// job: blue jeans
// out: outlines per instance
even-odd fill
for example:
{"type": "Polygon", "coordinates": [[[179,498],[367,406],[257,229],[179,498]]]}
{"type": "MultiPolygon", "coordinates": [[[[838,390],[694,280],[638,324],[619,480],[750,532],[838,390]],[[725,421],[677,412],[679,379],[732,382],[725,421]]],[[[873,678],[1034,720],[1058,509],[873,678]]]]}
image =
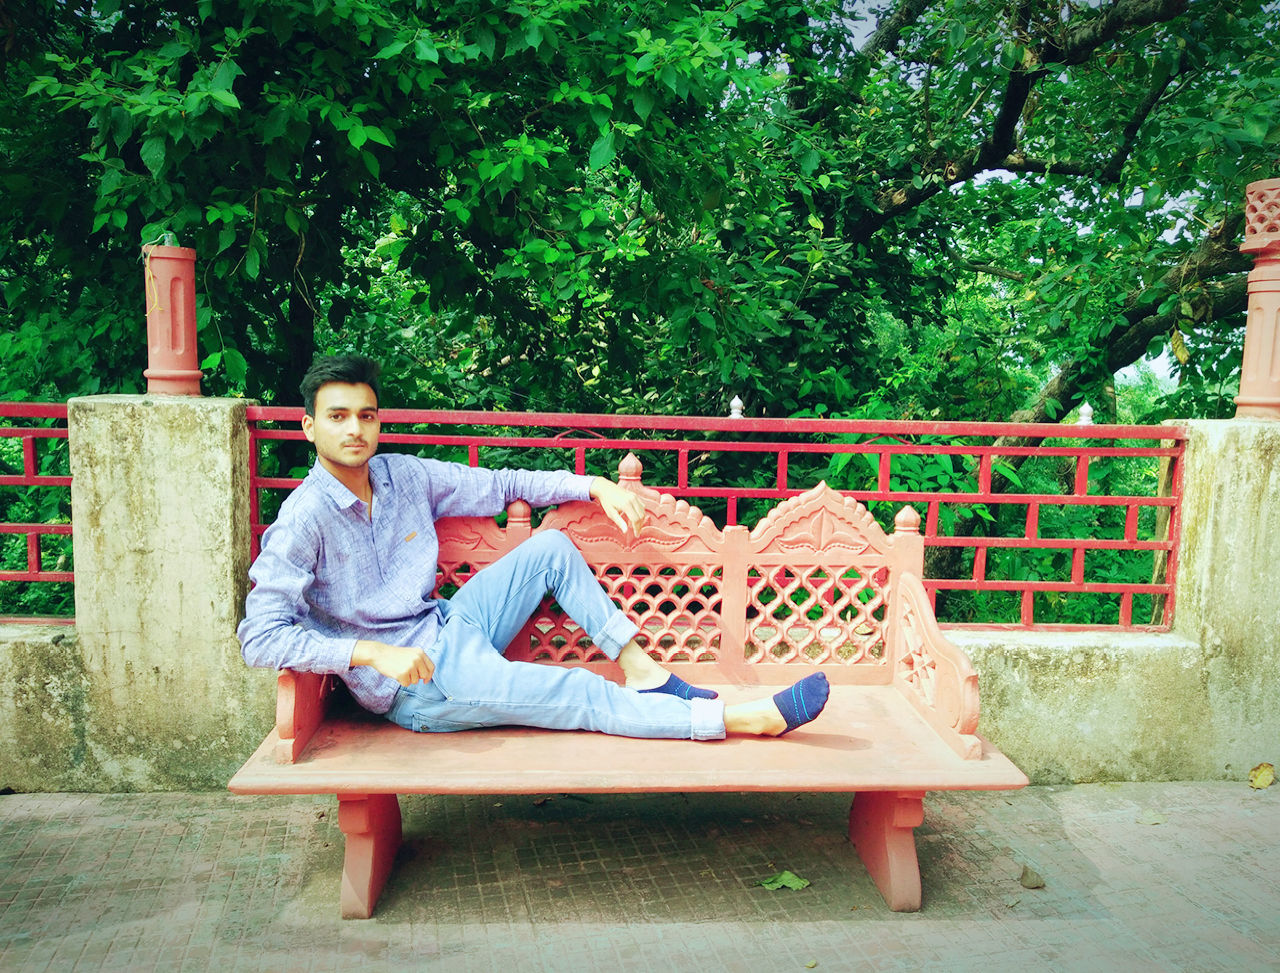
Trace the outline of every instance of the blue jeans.
{"type": "Polygon", "coordinates": [[[517,725],[557,729],[588,729],[615,735],[651,738],[720,739],[725,736],[723,703],[717,700],[685,700],[663,693],[640,694],[584,669],[507,660],[502,653],[548,592],[610,659],[614,659],[639,630],[608,598],[578,550],[561,532],[544,530],[471,578],[448,603],[440,603],[445,623],[435,644],[425,651],[436,666],[431,681],[401,688],[386,716],[396,724],[416,731],[444,732],[490,726],[517,725]]]}

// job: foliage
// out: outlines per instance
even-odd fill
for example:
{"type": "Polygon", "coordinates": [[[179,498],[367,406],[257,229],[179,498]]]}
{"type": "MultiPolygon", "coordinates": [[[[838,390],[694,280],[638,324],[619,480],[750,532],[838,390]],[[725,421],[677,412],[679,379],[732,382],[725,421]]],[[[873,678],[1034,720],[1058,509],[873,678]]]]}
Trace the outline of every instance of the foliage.
{"type": "MultiPolygon", "coordinates": [[[[1103,0],[1097,4],[1040,0],[808,0],[537,0],[385,4],[372,0],[183,0],[160,8],[134,0],[0,2],[0,288],[0,400],[141,390],[143,306],[138,246],[169,233],[198,251],[200,341],[208,391],[287,403],[315,351],[364,350],[386,362],[387,400],[411,405],[560,411],[724,414],[736,393],[752,415],[1061,421],[1088,399],[1102,421],[1117,414],[1116,375],[1136,362],[1170,355],[1178,383],[1169,395],[1150,384],[1138,420],[1230,414],[1239,365],[1247,261],[1238,254],[1244,184],[1280,169],[1280,64],[1270,39],[1278,10],[1268,0],[1103,0]]],[[[767,474],[724,462],[714,475],[746,484],[767,474]]]]}
{"type": "Polygon", "coordinates": [[[201,253],[202,343],[210,390],[286,400],[314,350],[360,348],[387,357],[393,393],[414,404],[605,411],[721,412],[736,391],[756,414],[821,414],[887,403],[897,415],[1002,418],[1031,405],[1041,419],[1059,418],[1122,366],[1173,342],[1188,389],[1177,406],[1216,412],[1223,344],[1238,343],[1239,300],[1224,300],[1214,283],[1244,266],[1225,257],[1168,280],[1167,273],[1206,245],[1205,230],[1238,211],[1244,182],[1274,173],[1277,64],[1261,26],[1273,12],[1260,3],[1115,0],[1099,6],[942,0],[881,10],[859,2],[588,2],[385,4],[364,0],[192,0],[167,7],[103,0],[80,10],[47,0],[13,10],[0,111],[6,196],[15,200],[0,258],[0,286],[13,321],[2,335],[7,398],[138,388],[138,245],[168,231],[201,253]],[[1056,368],[1071,368],[1072,381],[1037,399],[1056,368]]]}

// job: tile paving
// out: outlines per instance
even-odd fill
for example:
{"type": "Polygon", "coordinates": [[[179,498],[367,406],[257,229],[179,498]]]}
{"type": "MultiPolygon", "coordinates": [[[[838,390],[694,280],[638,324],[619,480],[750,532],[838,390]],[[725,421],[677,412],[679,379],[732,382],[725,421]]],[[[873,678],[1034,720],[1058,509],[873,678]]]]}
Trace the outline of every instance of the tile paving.
{"type": "Polygon", "coordinates": [[[373,920],[343,922],[337,904],[342,845],[332,798],[246,798],[217,793],[7,795],[0,798],[0,971],[141,970],[295,971],[425,969],[490,971],[873,970],[1280,970],[1280,873],[1273,854],[1280,827],[1280,787],[1255,792],[1240,782],[1107,784],[1029,788],[1021,792],[930,794],[917,840],[925,890],[921,913],[888,912],[843,833],[849,798],[833,794],[549,795],[538,797],[403,797],[406,845],[373,920]],[[804,890],[766,890],[756,883],[784,868],[812,882],[804,890]],[[1019,880],[1025,865],[1044,876],[1044,888],[1026,889],[1019,880]]]}

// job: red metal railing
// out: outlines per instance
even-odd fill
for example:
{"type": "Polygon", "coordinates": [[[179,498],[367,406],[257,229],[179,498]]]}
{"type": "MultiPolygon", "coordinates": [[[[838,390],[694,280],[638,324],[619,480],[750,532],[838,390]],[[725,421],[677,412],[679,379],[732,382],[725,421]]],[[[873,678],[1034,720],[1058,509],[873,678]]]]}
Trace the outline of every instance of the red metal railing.
{"type": "MultiPolygon", "coordinates": [[[[907,502],[923,509],[926,548],[935,551],[930,566],[943,572],[924,581],[931,598],[950,623],[994,627],[1167,629],[1172,621],[1181,503],[1181,472],[1186,433],[1178,427],[1075,426],[796,419],[716,419],[689,417],[493,413],[383,409],[382,445],[477,465],[524,465],[612,476],[625,452],[635,452],[646,465],[645,483],[696,503],[720,523],[731,523],[808,488],[821,478],[867,505],[888,526],[896,509],[907,502]]],[[[250,407],[252,503],[255,547],[281,495],[298,483],[276,456],[264,458],[264,443],[301,440],[299,408],[250,407]]],[[[295,460],[309,464],[309,454],[298,446],[295,460]]]]}
{"type": "MultiPolygon", "coordinates": [[[[779,499],[798,494],[822,478],[868,505],[887,527],[900,504],[911,503],[923,512],[926,546],[935,550],[936,575],[924,583],[951,624],[1048,628],[1167,628],[1171,620],[1180,525],[1181,469],[1186,434],[1178,427],[1063,426],[834,420],[764,420],[387,410],[383,411],[383,445],[481,465],[528,465],[613,475],[621,455],[633,450],[647,464],[646,483],[695,502],[721,523],[750,522],[779,499]],[[1094,597],[1089,624],[1062,622],[1062,601],[1094,597]],[[1133,464],[1143,489],[1115,489],[1106,481],[1118,463],[1133,464]],[[1055,490],[1043,487],[1045,463],[1054,465],[1055,490]],[[1163,490],[1158,487],[1157,464],[1168,464],[1163,490]],[[949,564],[936,556],[948,549],[959,559],[949,564]]],[[[72,583],[75,574],[49,551],[50,537],[69,538],[73,527],[60,516],[36,522],[20,517],[33,490],[70,491],[70,472],[50,444],[67,440],[65,403],[0,403],[0,439],[0,489],[5,499],[0,538],[23,537],[19,548],[8,544],[0,582],[72,583]]],[[[280,470],[270,442],[302,440],[299,409],[251,407],[251,500],[255,545],[279,499],[298,479],[280,470]]],[[[311,462],[305,444],[298,443],[299,464],[311,462]]]]}
{"type": "MultiPolygon", "coordinates": [[[[73,525],[59,516],[42,522],[15,521],[10,518],[31,514],[31,504],[21,502],[30,497],[32,489],[63,491],[61,506],[69,511],[70,473],[48,473],[50,465],[65,469],[65,457],[51,457],[50,444],[67,440],[66,403],[0,403],[0,419],[6,420],[0,431],[0,493],[5,500],[0,518],[0,540],[4,545],[4,559],[0,566],[0,582],[39,583],[65,583],[74,581],[74,572],[57,563],[69,560],[69,544],[62,542],[67,551],[56,556],[53,570],[46,566],[50,556],[44,542],[51,537],[70,538],[73,525]],[[25,538],[25,557],[8,542],[15,535],[25,538]],[[7,420],[18,420],[22,425],[15,425],[7,420]]],[[[0,609],[0,620],[71,622],[67,617],[14,617],[5,614],[12,606],[6,602],[0,609]]]]}

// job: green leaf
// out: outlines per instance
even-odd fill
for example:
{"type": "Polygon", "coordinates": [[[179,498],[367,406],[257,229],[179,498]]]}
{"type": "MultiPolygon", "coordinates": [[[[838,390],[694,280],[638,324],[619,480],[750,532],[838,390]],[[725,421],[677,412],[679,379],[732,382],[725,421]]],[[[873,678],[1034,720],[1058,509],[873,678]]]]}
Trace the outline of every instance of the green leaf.
{"type": "Polygon", "coordinates": [[[230,90],[214,90],[208,92],[209,97],[225,106],[237,109],[241,107],[239,100],[230,90]]]}
{"type": "Polygon", "coordinates": [[[398,55],[408,46],[408,42],[403,40],[396,40],[386,45],[374,55],[374,59],[385,59],[394,57],[398,55]]]}
{"type": "Polygon", "coordinates": [[[439,62],[439,53],[434,43],[430,37],[419,37],[415,42],[415,56],[420,60],[435,64],[439,62]]]}
{"type": "Polygon", "coordinates": [[[228,379],[237,384],[242,384],[247,375],[248,366],[245,358],[242,353],[235,349],[229,348],[224,351],[223,358],[228,379]]]}
{"type": "Polygon", "coordinates": [[[151,137],[144,141],[140,150],[140,155],[143,162],[154,177],[158,177],[164,166],[166,155],[166,139],[159,137],[151,137]]]}
{"type": "Polygon", "coordinates": [[[631,95],[632,105],[641,121],[647,121],[655,104],[655,99],[651,91],[647,88],[638,88],[631,95]]]}
{"type": "Polygon", "coordinates": [[[808,880],[800,877],[788,870],[784,870],[755,884],[770,890],[777,890],[783,888],[798,890],[804,889],[811,884],[808,880]]]}
{"type": "Polygon", "coordinates": [[[610,163],[615,157],[616,153],[614,143],[614,133],[611,128],[599,137],[590,150],[589,166],[592,172],[598,171],[610,163]]]}

